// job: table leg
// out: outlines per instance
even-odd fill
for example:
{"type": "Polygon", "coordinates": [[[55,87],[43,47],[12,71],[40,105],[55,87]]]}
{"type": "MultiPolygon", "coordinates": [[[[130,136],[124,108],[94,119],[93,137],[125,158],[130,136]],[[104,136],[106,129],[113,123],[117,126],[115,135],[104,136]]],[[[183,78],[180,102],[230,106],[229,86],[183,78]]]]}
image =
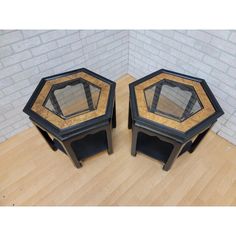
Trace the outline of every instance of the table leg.
{"type": "Polygon", "coordinates": [[[112,138],[112,125],[110,122],[109,124],[106,128],[107,145],[107,148],[108,154],[112,154],[113,153],[112,138]]]}
{"type": "Polygon", "coordinates": [[[72,160],[74,164],[77,168],[81,168],[82,166],[82,165],[73,149],[71,143],[71,141],[63,141],[65,142],[60,142],[67,154],[72,160]]]}
{"type": "Polygon", "coordinates": [[[37,129],[41,134],[47,143],[54,152],[55,150],[56,152],[57,148],[54,143],[52,139],[50,137],[47,132],[43,130],[36,125],[35,126],[37,129]]]}
{"type": "Polygon", "coordinates": [[[201,133],[200,133],[192,144],[189,150],[187,150],[191,153],[195,150],[200,143],[209,131],[210,129],[209,127],[208,129],[201,133]]]}
{"type": "Polygon", "coordinates": [[[116,128],[116,101],[114,101],[113,111],[112,118],[112,128],[116,128]]]}
{"type": "Polygon", "coordinates": [[[130,103],[129,101],[129,105],[128,116],[128,129],[131,129],[132,127],[132,119],[131,108],[130,103]]]}
{"type": "Polygon", "coordinates": [[[138,130],[134,125],[132,128],[132,144],[131,151],[131,155],[136,156],[137,152],[136,148],[137,149],[138,132],[138,130]]]}
{"type": "Polygon", "coordinates": [[[182,147],[185,145],[180,143],[176,143],[175,142],[174,147],[167,161],[163,167],[163,170],[168,171],[171,167],[175,160],[179,155],[180,151],[181,153],[182,147]]]}

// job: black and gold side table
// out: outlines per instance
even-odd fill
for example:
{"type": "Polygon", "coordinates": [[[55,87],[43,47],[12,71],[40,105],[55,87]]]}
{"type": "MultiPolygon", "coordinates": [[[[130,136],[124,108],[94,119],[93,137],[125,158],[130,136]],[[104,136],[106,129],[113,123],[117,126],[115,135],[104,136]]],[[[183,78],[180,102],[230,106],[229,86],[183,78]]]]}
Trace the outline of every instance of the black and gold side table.
{"type": "Polygon", "coordinates": [[[203,79],[193,77],[162,69],[134,82],[129,85],[130,92],[129,107],[128,128],[132,130],[132,142],[131,153],[134,157],[138,151],[139,151],[161,161],[164,163],[163,169],[168,171],[171,167],[176,158],[186,151],[193,152],[198,145],[219,117],[224,113],[207,84],[203,79]]]}
{"type": "Polygon", "coordinates": [[[51,148],[55,151],[59,149],[69,156],[77,168],[81,167],[81,161],[90,156],[103,150],[107,150],[110,155],[113,151],[112,144],[112,128],[116,128],[115,82],[109,80],[84,68],[43,78],[40,82],[23,110],[30,118],[51,148]]]}

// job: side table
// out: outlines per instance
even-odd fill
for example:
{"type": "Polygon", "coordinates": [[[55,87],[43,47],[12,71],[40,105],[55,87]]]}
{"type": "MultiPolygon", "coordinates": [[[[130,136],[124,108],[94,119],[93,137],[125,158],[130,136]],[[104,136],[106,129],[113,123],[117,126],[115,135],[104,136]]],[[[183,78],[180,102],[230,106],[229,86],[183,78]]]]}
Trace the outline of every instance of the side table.
{"type": "Polygon", "coordinates": [[[43,78],[40,82],[23,110],[29,117],[46,141],[52,150],[61,150],[70,157],[77,168],[82,166],[81,161],[90,156],[107,148],[109,154],[113,153],[112,143],[112,128],[116,128],[115,82],[107,79],[85,68],[79,69],[43,78]]]}
{"type": "Polygon", "coordinates": [[[204,137],[219,117],[225,114],[207,84],[203,79],[198,78],[162,69],[133,82],[129,86],[130,93],[129,104],[128,128],[132,130],[132,142],[131,153],[134,157],[138,151],[142,152],[164,163],[163,169],[168,171],[171,167],[176,158],[186,151],[193,152],[204,137]]]}

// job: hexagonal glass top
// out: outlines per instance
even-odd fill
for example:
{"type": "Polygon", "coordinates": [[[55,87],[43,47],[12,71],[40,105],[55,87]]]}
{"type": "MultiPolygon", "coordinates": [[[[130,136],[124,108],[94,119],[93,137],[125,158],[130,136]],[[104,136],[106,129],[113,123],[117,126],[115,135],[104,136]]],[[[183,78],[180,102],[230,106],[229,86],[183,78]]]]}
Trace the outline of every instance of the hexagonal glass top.
{"type": "Polygon", "coordinates": [[[73,116],[83,114],[97,109],[97,107],[101,91],[101,89],[93,84],[81,78],[68,82],[53,85],[44,103],[44,106],[55,114],[59,116],[64,119],[69,118],[73,116]]]}
{"type": "Polygon", "coordinates": [[[181,122],[185,120],[194,114],[202,109],[203,107],[193,87],[192,86],[180,83],[166,79],[164,79],[158,82],[147,88],[144,91],[147,107],[150,112],[181,122]]]}

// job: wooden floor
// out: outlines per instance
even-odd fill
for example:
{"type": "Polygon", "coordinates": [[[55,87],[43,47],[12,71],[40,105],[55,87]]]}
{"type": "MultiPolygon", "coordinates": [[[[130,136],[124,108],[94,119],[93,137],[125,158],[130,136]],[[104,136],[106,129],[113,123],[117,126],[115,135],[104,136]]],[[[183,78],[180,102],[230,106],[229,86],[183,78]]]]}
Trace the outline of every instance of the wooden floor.
{"type": "Polygon", "coordinates": [[[131,136],[131,131],[127,129],[128,103],[128,84],[133,78],[125,76],[117,82],[117,127],[113,132],[113,138],[114,154],[109,156],[105,151],[84,161],[83,169],[76,169],[67,156],[59,151],[55,152],[51,151],[36,129],[31,128],[13,137],[0,145],[0,205],[126,205],[236,205],[236,147],[213,133],[209,133],[193,154],[186,153],[177,160],[169,172],[162,171],[162,163],[138,153],[136,157],[130,156],[131,136]]]}

